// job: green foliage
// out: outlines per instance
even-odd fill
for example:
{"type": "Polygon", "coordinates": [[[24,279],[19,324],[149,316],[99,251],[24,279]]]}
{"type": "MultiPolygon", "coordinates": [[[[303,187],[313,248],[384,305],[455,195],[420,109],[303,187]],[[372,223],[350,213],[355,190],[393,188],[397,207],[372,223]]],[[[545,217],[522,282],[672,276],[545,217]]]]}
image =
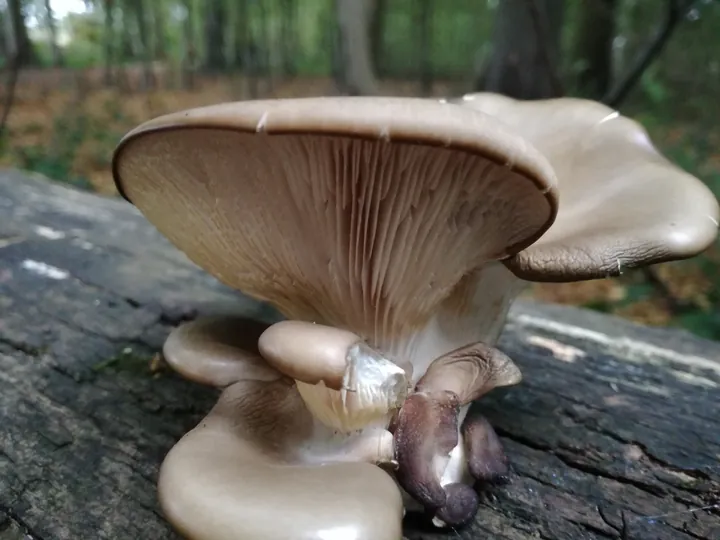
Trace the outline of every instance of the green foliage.
{"type": "MultiPolygon", "coordinates": [[[[0,155],[9,152],[13,157],[13,161],[19,164],[22,168],[40,173],[50,178],[87,190],[92,190],[92,185],[88,179],[74,172],[73,166],[78,150],[87,140],[95,141],[96,154],[92,158],[99,163],[108,164],[110,154],[122,134],[109,130],[107,126],[122,121],[124,114],[118,101],[110,99],[105,104],[106,116],[96,117],[88,114],[79,107],[75,111],[70,108],[64,113],[54,118],[52,122],[51,145],[13,145],[12,139],[5,138],[0,147],[0,155]]],[[[20,135],[31,135],[42,130],[43,126],[36,124],[28,124],[20,135]]]]}

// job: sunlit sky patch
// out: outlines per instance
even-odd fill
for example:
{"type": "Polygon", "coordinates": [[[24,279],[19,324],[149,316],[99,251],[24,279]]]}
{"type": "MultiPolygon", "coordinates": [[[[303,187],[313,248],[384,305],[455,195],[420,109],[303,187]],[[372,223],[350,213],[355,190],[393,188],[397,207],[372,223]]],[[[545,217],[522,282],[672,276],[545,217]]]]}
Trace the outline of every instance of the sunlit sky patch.
{"type": "Polygon", "coordinates": [[[85,5],[83,0],[51,0],[50,3],[56,17],[59,18],[65,17],[68,13],[81,13],[86,11],[85,5]]]}

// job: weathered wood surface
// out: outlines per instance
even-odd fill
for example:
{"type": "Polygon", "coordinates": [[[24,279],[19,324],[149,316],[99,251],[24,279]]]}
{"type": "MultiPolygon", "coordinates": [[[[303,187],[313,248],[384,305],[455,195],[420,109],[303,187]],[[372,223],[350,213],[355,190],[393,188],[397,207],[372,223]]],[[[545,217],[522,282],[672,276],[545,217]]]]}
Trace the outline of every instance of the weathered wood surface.
{"type": "MultiPolygon", "coordinates": [[[[82,194],[17,172],[0,173],[0,540],[163,539],[176,538],[159,511],[155,494],[155,476],[165,453],[210,407],[216,394],[166,373],[151,374],[148,362],[174,324],[204,312],[243,312],[266,318],[272,312],[217,284],[166,243],[128,203],[82,194]]],[[[589,312],[522,302],[515,307],[501,345],[525,371],[523,385],[491,395],[480,404],[501,435],[513,464],[512,482],[486,495],[475,525],[448,535],[408,528],[409,539],[471,538],[567,540],[621,538],[651,540],[720,538],[720,510],[707,508],[720,502],[720,346],[679,333],[642,328],[589,312]]]]}

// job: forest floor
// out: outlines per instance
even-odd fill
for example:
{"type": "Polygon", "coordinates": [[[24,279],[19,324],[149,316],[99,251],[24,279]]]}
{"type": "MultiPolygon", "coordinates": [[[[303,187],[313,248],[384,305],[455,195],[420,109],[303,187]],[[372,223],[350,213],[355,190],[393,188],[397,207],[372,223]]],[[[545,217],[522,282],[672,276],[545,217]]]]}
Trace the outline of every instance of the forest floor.
{"type": "MultiPolygon", "coordinates": [[[[109,168],[112,152],[120,137],[141,122],[171,111],[250,97],[248,81],[223,77],[197,79],[193,91],[166,88],[150,91],[103,89],[99,83],[52,73],[25,74],[19,85],[0,156],[0,166],[14,167],[36,171],[54,179],[107,195],[116,195],[109,168]]],[[[689,261],[659,265],[656,269],[654,285],[636,271],[620,278],[569,284],[537,284],[525,293],[543,301],[590,307],[649,325],[678,325],[704,336],[720,340],[720,246],[716,244],[706,256],[689,261]]],[[[640,111],[636,116],[648,129],[653,140],[674,162],[706,181],[720,194],[720,154],[712,152],[720,148],[720,127],[699,129],[697,121],[663,120],[640,111]]],[[[325,78],[303,78],[270,84],[260,80],[258,97],[297,97],[334,93],[333,82],[325,78]]],[[[390,95],[416,95],[418,84],[413,82],[384,82],[382,91],[390,95]]],[[[456,84],[435,84],[433,95],[456,95],[462,91],[456,84]]],[[[136,79],[127,86],[131,88],[139,84],[136,79]]]]}

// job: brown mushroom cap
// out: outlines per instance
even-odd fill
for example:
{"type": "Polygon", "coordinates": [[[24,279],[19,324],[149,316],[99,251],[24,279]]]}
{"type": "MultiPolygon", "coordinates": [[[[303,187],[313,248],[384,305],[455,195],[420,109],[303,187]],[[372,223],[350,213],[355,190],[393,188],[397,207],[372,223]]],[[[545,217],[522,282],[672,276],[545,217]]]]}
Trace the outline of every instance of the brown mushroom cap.
{"type": "Polygon", "coordinates": [[[520,278],[532,281],[573,281],[619,275],[624,269],[691,257],[706,249],[716,239],[720,214],[716,197],[701,181],[670,163],[654,147],[643,127],[636,122],[599,103],[581,99],[565,98],[525,102],[490,93],[468,94],[457,102],[471,109],[482,111],[497,117],[526,138],[548,158],[558,177],[560,204],[557,218],[549,230],[536,242],[507,260],[506,265],[520,278]]]}
{"type": "Polygon", "coordinates": [[[318,322],[352,330],[375,346],[386,346],[422,325],[464,275],[488,261],[509,257],[531,244],[550,227],[556,212],[555,176],[548,162],[538,151],[491,116],[456,105],[406,98],[349,98],[345,97],[255,101],[224,104],[171,114],[143,124],[125,137],[115,154],[112,168],[119,191],[189,258],[228,285],[273,304],[288,318],[318,322]]]}

